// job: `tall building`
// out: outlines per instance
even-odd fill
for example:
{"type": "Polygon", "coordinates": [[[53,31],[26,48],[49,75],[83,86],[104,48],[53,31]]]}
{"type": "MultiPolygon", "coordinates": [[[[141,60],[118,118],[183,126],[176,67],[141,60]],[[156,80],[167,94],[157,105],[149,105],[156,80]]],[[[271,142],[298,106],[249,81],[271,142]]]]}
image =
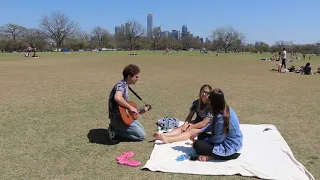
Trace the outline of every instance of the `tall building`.
{"type": "Polygon", "coordinates": [[[174,30],[173,29],[171,35],[172,39],[176,40],[180,40],[180,31],[174,30]]]}
{"type": "Polygon", "coordinates": [[[132,23],[125,23],[125,34],[129,34],[131,30],[132,25],[130,24],[132,23]]]}
{"type": "Polygon", "coordinates": [[[154,33],[158,33],[156,34],[154,35],[156,36],[158,36],[156,37],[161,36],[161,26],[157,27],[154,27],[154,33]]]}
{"type": "Polygon", "coordinates": [[[202,38],[200,38],[200,42],[203,43],[204,43],[204,39],[202,38]]]}
{"type": "Polygon", "coordinates": [[[153,15],[152,14],[148,14],[147,19],[147,35],[148,37],[152,37],[153,25],[153,15]]]}
{"type": "Polygon", "coordinates": [[[188,35],[188,30],[187,25],[183,25],[182,28],[181,34],[181,38],[183,38],[183,37],[188,35]]]}
{"type": "Polygon", "coordinates": [[[118,34],[121,30],[120,26],[116,26],[115,29],[115,34],[118,34]]]}
{"type": "Polygon", "coordinates": [[[171,35],[172,34],[168,31],[164,31],[162,32],[161,33],[161,37],[170,37],[171,35]]]}
{"type": "Polygon", "coordinates": [[[121,24],[120,30],[123,34],[125,31],[125,25],[123,24],[121,24]]]}

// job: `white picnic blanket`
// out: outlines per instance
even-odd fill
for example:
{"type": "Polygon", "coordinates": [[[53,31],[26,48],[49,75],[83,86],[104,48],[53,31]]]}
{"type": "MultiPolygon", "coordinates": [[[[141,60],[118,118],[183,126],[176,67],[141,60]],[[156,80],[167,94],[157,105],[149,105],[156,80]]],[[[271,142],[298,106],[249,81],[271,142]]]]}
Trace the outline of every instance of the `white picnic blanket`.
{"type": "Polygon", "coordinates": [[[212,161],[208,162],[192,161],[187,160],[178,162],[176,158],[181,155],[187,153],[191,154],[195,153],[190,140],[167,144],[163,144],[161,140],[157,140],[149,160],[147,162],[141,169],[148,169],[151,171],[156,171],[176,173],[198,174],[207,175],[238,175],[262,178],[263,179],[273,179],[288,180],[292,179],[301,180],[314,180],[312,174],[308,172],[306,168],[294,158],[291,150],[275,126],[263,124],[259,125],[241,124],[240,127],[243,134],[243,146],[240,157],[238,159],[226,161],[212,161]],[[267,128],[272,130],[263,131],[267,128]]]}

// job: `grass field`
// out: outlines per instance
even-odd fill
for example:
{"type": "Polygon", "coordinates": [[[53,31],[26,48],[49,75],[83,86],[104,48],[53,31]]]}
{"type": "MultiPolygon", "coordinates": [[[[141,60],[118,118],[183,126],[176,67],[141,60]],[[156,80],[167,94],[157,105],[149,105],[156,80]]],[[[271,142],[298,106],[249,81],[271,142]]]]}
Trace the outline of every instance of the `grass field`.
{"type": "MultiPolygon", "coordinates": [[[[143,171],[138,168],[121,166],[116,163],[115,157],[125,151],[132,151],[136,154],[134,158],[142,162],[142,166],[148,160],[153,148],[152,133],[156,130],[155,121],[164,116],[175,117],[182,120],[187,116],[188,110],[193,100],[197,97],[199,89],[205,83],[224,90],[227,101],[237,113],[241,123],[259,124],[263,123],[274,124],[287,142],[297,160],[303,164],[313,175],[316,179],[320,179],[320,127],[319,123],[320,111],[320,79],[319,75],[307,76],[296,74],[270,72],[268,68],[276,68],[275,62],[260,61],[261,57],[269,58],[271,54],[258,55],[246,54],[222,54],[218,57],[211,55],[201,55],[197,52],[183,52],[179,55],[169,56],[164,56],[159,52],[138,52],[138,56],[127,56],[128,52],[111,52],[95,53],[77,52],[69,54],[55,53],[39,53],[40,59],[23,58],[21,54],[0,54],[0,130],[1,134],[0,179],[170,179],[193,179],[197,178],[206,179],[247,179],[237,176],[219,177],[178,174],[143,171]],[[143,99],[152,105],[152,111],[142,116],[140,121],[145,127],[148,137],[145,142],[124,142],[114,145],[106,145],[94,143],[90,143],[87,135],[91,130],[100,129],[100,134],[106,133],[108,126],[108,111],[107,107],[109,92],[115,83],[121,80],[123,67],[130,63],[138,64],[141,69],[139,82],[132,87],[143,99]]],[[[314,56],[310,64],[314,69],[320,65],[320,57],[314,56]]],[[[297,67],[307,62],[301,60],[293,62],[297,67]]],[[[133,94],[129,94],[132,100],[136,100],[133,94]]]]}

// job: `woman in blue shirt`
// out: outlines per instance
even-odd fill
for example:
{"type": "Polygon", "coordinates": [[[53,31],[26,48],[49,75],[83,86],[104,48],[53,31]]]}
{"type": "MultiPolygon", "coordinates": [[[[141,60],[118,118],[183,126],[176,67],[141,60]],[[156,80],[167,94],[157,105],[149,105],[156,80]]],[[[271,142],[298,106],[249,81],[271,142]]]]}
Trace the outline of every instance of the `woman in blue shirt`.
{"type": "Polygon", "coordinates": [[[238,118],[235,112],[232,108],[228,106],[225,100],[224,93],[219,89],[213,89],[210,93],[209,100],[211,105],[212,113],[213,117],[210,123],[203,128],[202,129],[201,133],[211,132],[211,135],[203,140],[194,140],[194,137],[190,138],[193,140],[193,147],[199,156],[199,161],[207,161],[215,159],[218,160],[226,160],[235,159],[240,156],[240,151],[242,147],[242,143],[243,137],[240,127],[238,118]]]}

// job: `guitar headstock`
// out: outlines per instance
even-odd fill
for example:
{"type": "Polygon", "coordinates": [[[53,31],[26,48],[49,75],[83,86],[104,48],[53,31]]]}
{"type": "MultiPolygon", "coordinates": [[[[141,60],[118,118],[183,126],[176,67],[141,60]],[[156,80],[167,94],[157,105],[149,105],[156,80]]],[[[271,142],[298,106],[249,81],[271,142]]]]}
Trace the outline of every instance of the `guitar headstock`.
{"type": "Polygon", "coordinates": [[[147,109],[148,107],[147,111],[149,111],[153,108],[152,107],[150,104],[146,104],[147,109]]]}
{"type": "Polygon", "coordinates": [[[144,113],[151,110],[152,109],[151,105],[147,104],[144,105],[144,106],[140,108],[139,113],[144,113]],[[146,110],[146,108],[147,108],[147,109],[146,110]]]}

